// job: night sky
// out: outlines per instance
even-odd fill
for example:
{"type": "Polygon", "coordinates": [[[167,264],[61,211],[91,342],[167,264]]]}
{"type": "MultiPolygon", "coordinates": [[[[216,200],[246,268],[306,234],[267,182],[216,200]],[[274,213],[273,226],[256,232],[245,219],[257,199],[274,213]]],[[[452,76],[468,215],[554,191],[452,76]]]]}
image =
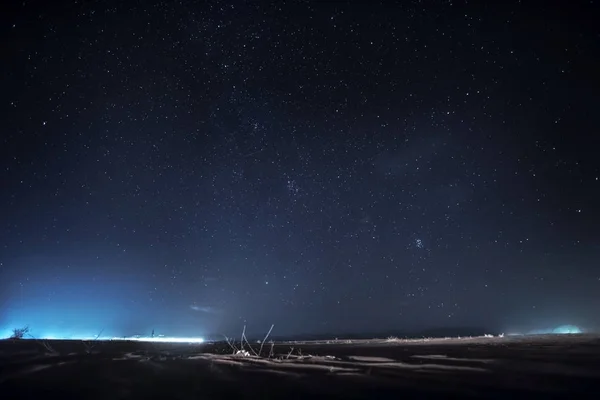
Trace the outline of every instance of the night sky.
{"type": "Polygon", "coordinates": [[[0,12],[2,43],[0,70],[0,336],[18,325],[29,325],[35,335],[131,334],[203,335],[239,332],[246,323],[249,332],[264,333],[275,323],[274,334],[410,331],[441,327],[477,326],[496,332],[570,324],[591,328],[600,326],[600,177],[598,109],[600,102],[600,28],[595,22],[599,9],[592,1],[571,4],[571,8],[512,1],[486,4],[444,1],[362,2],[276,1],[110,1],[17,2],[0,12]]]}

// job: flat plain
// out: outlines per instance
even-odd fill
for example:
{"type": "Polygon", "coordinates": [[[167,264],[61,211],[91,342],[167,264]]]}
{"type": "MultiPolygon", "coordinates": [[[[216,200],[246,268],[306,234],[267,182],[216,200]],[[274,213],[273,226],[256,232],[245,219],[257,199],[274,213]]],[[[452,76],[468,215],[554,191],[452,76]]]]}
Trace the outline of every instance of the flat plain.
{"type": "MultiPolygon", "coordinates": [[[[201,344],[150,343],[127,341],[68,341],[0,340],[0,398],[5,399],[37,399],[41,398],[80,399],[377,399],[445,398],[570,398],[600,398],[600,336],[587,334],[427,339],[395,339],[302,341],[265,343],[260,353],[260,343],[244,344],[244,350],[236,353],[226,341],[201,344]]],[[[239,341],[232,344],[238,351],[241,347],[239,341]]]]}

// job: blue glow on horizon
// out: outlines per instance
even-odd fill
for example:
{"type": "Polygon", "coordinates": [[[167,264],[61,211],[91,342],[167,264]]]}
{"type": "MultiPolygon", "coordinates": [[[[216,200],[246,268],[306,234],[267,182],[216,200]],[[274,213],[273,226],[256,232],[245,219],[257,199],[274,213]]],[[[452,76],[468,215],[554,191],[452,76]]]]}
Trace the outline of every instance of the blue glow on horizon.
{"type": "Polygon", "coordinates": [[[532,330],[526,334],[532,335],[553,334],[580,334],[584,332],[578,327],[574,325],[570,325],[562,325],[555,328],[532,330]]]}
{"type": "Polygon", "coordinates": [[[578,327],[574,325],[562,325],[554,329],[552,333],[559,334],[577,334],[582,333],[582,330],[578,327]]]}
{"type": "MultiPolygon", "coordinates": [[[[47,340],[72,340],[91,341],[96,340],[103,341],[107,340],[114,341],[133,341],[144,342],[167,343],[177,343],[200,344],[205,342],[204,338],[200,337],[125,337],[108,337],[110,338],[103,337],[91,336],[73,337],[42,336],[38,337],[26,337],[22,340],[32,340],[36,339],[47,340]]],[[[8,339],[12,335],[12,331],[8,330],[0,331],[0,339],[8,339]]]]}
{"type": "Polygon", "coordinates": [[[162,337],[185,338],[205,337],[214,325],[215,316],[211,314],[212,319],[208,318],[206,313],[197,313],[176,301],[157,301],[151,298],[147,284],[128,275],[114,272],[103,277],[96,277],[92,280],[84,276],[72,276],[56,279],[45,275],[31,276],[23,286],[7,286],[3,293],[2,305],[0,309],[0,339],[11,337],[15,328],[30,327],[30,332],[25,338],[75,340],[92,340],[100,334],[100,339],[142,337],[150,337],[153,330],[162,337]]]}

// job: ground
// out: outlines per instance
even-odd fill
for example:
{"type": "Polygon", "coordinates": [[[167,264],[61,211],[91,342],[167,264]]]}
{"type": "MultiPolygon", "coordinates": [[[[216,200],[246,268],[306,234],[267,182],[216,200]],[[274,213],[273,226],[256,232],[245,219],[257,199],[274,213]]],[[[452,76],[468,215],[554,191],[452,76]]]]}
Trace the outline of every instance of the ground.
{"type": "Polygon", "coordinates": [[[0,341],[0,399],[37,399],[41,398],[78,399],[309,399],[466,398],[597,398],[600,391],[600,335],[545,335],[539,336],[406,340],[390,339],[355,341],[285,342],[265,343],[261,357],[253,356],[252,351],[258,352],[260,345],[245,346],[250,355],[232,355],[232,350],[226,342],[196,345],[110,341],[83,342],[77,341],[0,341]]]}

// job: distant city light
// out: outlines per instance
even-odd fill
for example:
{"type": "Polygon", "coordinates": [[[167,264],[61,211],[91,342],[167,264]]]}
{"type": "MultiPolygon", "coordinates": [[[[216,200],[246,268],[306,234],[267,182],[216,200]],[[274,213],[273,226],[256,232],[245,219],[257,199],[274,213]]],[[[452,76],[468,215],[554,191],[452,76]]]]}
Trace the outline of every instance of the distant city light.
{"type": "MultiPolygon", "coordinates": [[[[30,340],[34,339],[41,340],[71,340],[92,341],[97,340],[101,341],[105,340],[118,341],[128,341],[151,342],[174,343],[180,343],[197,344],[206,342],[203,337],[167,337],[163,336],[149,337],[142,337],[138,336],[128,337],[116,337],[81,335],[67,335],[45,334],[40,335],[27,335],[21,339],[26,340],[30,340]]],[[[9,339],[12,335],[12,331],[7,329],[5,330],[0,330],[0,339],[9,339]]]]}
{"type": "Polygon", "coordinates": [[[562,325],[555,328],[538,329],[527,332],[528,335],[536,335],[545,334],[543,335],[552,334],[579,334],[584,332],[577,326],[575,325],[562,325]]]}
{"type": "Polygon", "coordinates": [[[204,343],[204,339],[201,337],[136,337],[132,338],[112,338],[111,340],[137,341],[144,342],[152,342],[175,343],[204,343]]]}
{"type": "Polygon", "coordinates": [[[578,327],[574,325],[563,325],[554,329],[552,333],[561,334],[577,334],[582,333],[582,330],[578,327]]]}

